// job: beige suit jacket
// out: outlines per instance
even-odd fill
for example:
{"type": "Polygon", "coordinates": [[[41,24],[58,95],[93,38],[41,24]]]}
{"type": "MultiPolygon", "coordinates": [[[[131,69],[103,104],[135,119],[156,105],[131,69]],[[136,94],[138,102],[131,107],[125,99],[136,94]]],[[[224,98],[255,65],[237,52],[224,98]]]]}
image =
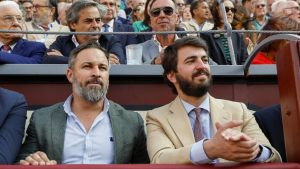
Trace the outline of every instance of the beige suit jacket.
{"type": "MultiPolygon", "coordinates": [[[[186,164],[193,163],[190,159],[190,153],[191,147],[195,142],[193,133],[189,118],[178,96],[174,101],[164,106],[155,109],[148,112],[146,117],[147,131],[147,145],[149,157],[152,163],[171,163],[186,164]]],[[[241,120],[244,122],[242,126],[235,128],[238,130],[257,140],[259,144],[263,145],[271,149],[272,153],[270,157],[267,161],[270,162],[280,162],[281,158],[279,154],[271,145],[260,129],[254,117],[243,103],[236,102],[218,99],[209,96],[210,102],[211,118],[212,124],[219,122],[222,124],[234,120],[241,120]]],[[[223,159],[219,159],[220,162],[229,162],[223,159]]],[[[216,131],[215,125],[214,127],[214,134],[216,131]]]]}
{"type": "MultiPolygon", "coordinates": [[[[60,34],[50,34],[46,36],[46,38],[45,37],[45,34],[26,34],[25,38],[28,40],[33,41],[42,41],[40,40],[45,38],[45,43],[44,41],[44,43],[47,48],[53,43],[60,34]]],[[[52,27],[51,28],[48,32],[70,32],[69,28],[66,26],[62,25],[55,21],[55,22],[52,23],[52,27]]],[[[43,32],[46,31],[36,25],[34,22],[25,22],[25,29],[28,31],[39,31],[43,32]]]]}

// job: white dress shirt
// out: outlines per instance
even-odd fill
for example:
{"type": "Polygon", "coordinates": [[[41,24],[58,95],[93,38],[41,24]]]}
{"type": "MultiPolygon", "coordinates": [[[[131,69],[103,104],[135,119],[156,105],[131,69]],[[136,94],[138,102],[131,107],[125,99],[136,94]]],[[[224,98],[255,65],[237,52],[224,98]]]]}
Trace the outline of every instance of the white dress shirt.
{"type": "Polygon", "coordinates": [[[108,114],[109,104],[108,100],[105,98],[104,104],[104,108],[95,119],[88,133],[85,128],[76,115],[72,111],[71,106],[72,96],[69,96],[64,105],[64,109],[67,115],[67,121],[65,134],[62,163],[65,164],[112,164],[114,161],[114,146],[112,129],[110,119],[108,114]]]}

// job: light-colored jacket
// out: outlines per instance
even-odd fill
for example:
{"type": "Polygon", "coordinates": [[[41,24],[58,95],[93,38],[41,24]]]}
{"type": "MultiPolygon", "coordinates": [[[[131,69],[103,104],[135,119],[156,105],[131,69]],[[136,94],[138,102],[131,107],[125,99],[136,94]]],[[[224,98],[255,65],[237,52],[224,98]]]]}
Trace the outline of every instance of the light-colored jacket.
{"type": "MultiPolygon", "coordinates": [[[[179,28],[180,27],[186,30],[187,31],[204,31],[211,30],[214,26],[214,24],[210,22],[206,21],[203,26],[201,30],[197,22],[193,19],[191,20],[187,22],[182,22],[179,24],[179,28]]],[[[199,33],[195,34],[196,33],[191,33],[187,35],[190,36],[199,36],[199,33]]]]}

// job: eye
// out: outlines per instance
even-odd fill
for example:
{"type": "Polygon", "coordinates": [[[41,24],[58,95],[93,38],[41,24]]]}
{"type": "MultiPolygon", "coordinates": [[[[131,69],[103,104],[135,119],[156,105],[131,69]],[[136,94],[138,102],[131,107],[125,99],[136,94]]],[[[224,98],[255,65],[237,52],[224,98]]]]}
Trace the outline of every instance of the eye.
{"type": "Polygon", "coordinates": [[[209,62],[209,58],[208,57],[204,57],[200,59],[202,60],[202,62],[206,64],[209,62]]]}
{"type": "Polygon", "coordinates": [[[99,66],[99,70],[103,71],[107,71],[107,67],[105,66],[99,66]]]}

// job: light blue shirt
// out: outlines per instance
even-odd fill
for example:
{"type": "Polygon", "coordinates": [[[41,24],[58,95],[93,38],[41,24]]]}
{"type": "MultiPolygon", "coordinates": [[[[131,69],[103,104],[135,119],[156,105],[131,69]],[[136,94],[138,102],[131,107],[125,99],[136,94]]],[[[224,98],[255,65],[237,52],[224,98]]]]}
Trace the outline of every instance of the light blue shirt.
{"type": "MultiPolygon", "coordinates": [[[[209,96],[207,94],[207,96],[203,102],[202,102],[198,108],[202,108],[202,110],[200,114],[200,120],[201,128],[203,139],[193,144],[191,148],[190,157],[191,161],[195,164],[213,163],[217,163],[219,161],[217,160],[213,160],[208,158],[204,150],[203,143],[203,141],[207,139],[211,139],[214,134],[214,132],[213,125],[211,121],[210,108],[209,96]]],[[[193,131],[194,131],[195,123],[196,116],[194,111],[192,110],[197,107],[195,107],[181,99],[181,100],[190,120],[193,131]]],[[[262,153],[258,158],[253,161],[260,162],[262,162],[267,160],[270,156],[271,155],[271,151],[267,148],[261,145],[259,145],[263,148],[262,153]]]]}
{"type": "Polygon", "coordinates": [[[108,113],[109,103],[107,99],[104,100],[104,108],[95,119],[89,131],[87,132],[84,126],[80,121],[76,115],[72,111],[71,106],[72,96],[69,96],[65,102],[63,106],[65,111],[67,115],[67,121],[65,134],[62,163],[65,164],[112,164],[114,161],[114,146],[112,129],[111,124],[108,113]]]}

